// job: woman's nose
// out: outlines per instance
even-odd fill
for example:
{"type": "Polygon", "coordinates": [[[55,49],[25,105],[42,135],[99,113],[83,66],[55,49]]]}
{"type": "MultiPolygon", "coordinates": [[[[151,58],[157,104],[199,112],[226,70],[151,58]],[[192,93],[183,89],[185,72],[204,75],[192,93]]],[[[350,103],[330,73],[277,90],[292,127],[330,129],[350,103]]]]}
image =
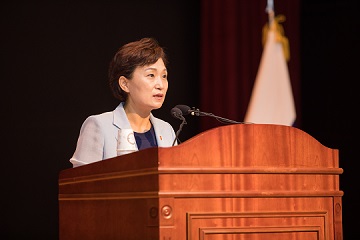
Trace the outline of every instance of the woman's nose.
{"type": "Polygon", "coordinates": [[[155,84],[156,88],[162,89],[164,86],[164,85],[163,81],[161,77],[158,77],[156,81],[156,86],[155,84]]]}

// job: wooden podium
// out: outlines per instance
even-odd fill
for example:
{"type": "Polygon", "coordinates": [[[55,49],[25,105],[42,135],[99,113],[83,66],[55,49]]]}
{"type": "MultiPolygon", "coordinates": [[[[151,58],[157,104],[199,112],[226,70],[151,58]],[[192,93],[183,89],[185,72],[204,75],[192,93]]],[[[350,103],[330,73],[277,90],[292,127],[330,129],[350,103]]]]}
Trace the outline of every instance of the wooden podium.
{"type": "Polygon", "coordinates": [[[308,134],[296,128],[278,125],[262,124],[239,124],[219,127],[203,132],[175,147],[163,148],[152,148],[75,168],[62,170],[59,175],[59,232],[60,240],[84,239],[105,240],[109,239],[170,240],[280,240],[341,240],[343,236],[342,231],[342,199],[343,193],[339,188],[339,176],[343,171],[339,166],[339,154],[337,149],[331,149],[324,146],[308,134]]]}

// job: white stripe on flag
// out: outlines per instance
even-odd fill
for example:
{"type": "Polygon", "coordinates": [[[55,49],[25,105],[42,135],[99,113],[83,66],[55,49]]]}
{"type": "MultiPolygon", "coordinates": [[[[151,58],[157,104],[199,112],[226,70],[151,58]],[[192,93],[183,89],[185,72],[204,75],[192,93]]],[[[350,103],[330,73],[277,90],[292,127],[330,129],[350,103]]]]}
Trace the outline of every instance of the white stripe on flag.
{"type": "Polygon", "coordinates": [[[261,59],[252,94],[244,121],[246,122],[272,124],[292,126],[296,118],[296,114],[290,79],[286,62],[282,46],[280,42],[276,42],[274,30],[269,29],[266,42],[261,59]]]}

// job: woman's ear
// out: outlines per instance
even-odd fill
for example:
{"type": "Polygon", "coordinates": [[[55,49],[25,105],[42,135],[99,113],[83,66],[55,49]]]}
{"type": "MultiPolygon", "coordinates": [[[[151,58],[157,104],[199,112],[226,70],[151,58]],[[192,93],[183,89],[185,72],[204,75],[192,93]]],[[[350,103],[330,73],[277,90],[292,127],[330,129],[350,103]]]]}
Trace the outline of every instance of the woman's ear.
{"type": "Polygon", "coordinates": [[[128,85],[128,79],[126,77],[122,76],[121,76],[118,81],[118,83],[121,89],[126,92],[129,92],[128,85]]]}

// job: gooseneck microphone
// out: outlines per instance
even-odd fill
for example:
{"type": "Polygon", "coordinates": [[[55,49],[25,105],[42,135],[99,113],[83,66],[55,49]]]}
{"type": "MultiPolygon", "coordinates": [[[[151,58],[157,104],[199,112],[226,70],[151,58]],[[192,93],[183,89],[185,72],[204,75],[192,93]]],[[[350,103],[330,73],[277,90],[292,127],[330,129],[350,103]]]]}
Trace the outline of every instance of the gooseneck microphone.
{"type": "Polygon", "coordinates": [[[229,124],[243,124],[246,122],[239,122],[221,117],[215,115],[211,113],[209,113],[203,112],[198,109],[194,108],[195,107],[191,108],[189,106],[185,105],[177,105],[173,108],[175,108],[179,109],[182,113],[182,115],[187,115],[189,114],[193,116],[206,116],[213,117],[219,121],[219,122],[229,124]]]}
{"type": "Polygon", "coordinates": [[[175,118],[182,120],[182,121],[178,130],[177,130],[175,138],[172,144],[173,147],[176,141],[177,139],[180,144],[180,141],[178,137],[180,133],[181,132],[184,125],[187,124],[186,119],[184,118],[182,110],[181,110],[177,107],[175,107],[171,109],[171,115],[175,118]]]}
{"type": "Polygon", "coordinates": [[[217,120],[222,123],[227,124],[253,124],[249,122],[239,122],[225,118],[217,116],[211,113],[209,113],[203,112],[198,109],[194,108],[195,107],[191,108],[189,106],[180,104],[171,109],[171,115],[176,118],[182,120],[180,127],[176,133],[176,136],[172,145],[173,147],[177,139],[178,140],[180,144],[180,141],[178,138],[184,124],[187,124],[186,119],[185,121],[184,115],[188,115],[189,114],[193,116],[207,116],[215,118],[217,120]]]}
{"type": "Polygon", "coordinates": [[[184,117],[182,116],[183,114],[182,110],[177,107],[175,107],[171,109],[171,115],[176,118],[182,120],[183,120],[184,117]]]}

